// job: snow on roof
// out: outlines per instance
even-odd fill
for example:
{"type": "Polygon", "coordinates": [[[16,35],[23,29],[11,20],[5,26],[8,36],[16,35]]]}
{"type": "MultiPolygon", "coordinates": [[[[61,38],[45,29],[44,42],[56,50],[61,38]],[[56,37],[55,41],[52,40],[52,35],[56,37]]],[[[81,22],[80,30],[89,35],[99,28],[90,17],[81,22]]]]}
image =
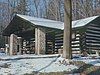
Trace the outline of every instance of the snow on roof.
{"type": "Polygon", "coordinates": [[[74,21],[72,21],[72,26],[73,28],[78,27],[80,27],[85,25],[89,23],[98,17],[100,16],[92,16],[94,17],[89,17],[87,18],[74,21]]]}
{"type": "Polygon", "coordinates": [[[50,20],[48,19],[39,18],[27,16],[25,15],[21,15],[17,14],[17,16],[18,16],[34,24],[34,25],[47,27],[61,29],[63,29],[63,22],[50,20]]]}
{"type": "MultiPolygon", "coordinates": [[[[17,16],[18,16],[32,23],[37,26],[42,26],[46,27],[59,29],[63,30],[64,28],[64,23],[63,22],[51,20],[42,18],[38,18],[24,15],[17,14],[17,16]]],[[[74,21],[72,21],[72,28],[84,26],[92,21],[98,17],[100,16],[92,16],[94,17],[89,17],[87,18],[74,21]]]]}

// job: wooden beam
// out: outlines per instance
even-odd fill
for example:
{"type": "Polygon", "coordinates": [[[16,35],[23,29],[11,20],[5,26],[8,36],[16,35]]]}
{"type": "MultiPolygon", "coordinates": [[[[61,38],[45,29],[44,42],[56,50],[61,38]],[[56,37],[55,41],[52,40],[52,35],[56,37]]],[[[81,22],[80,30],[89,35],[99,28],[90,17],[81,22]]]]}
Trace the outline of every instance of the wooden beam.
{"type": "Polygon", "coordinates": [[[22,46],[22,38],[20,37],[18,37],[18,44],[19,48],[18,46],[19,50],[19,54],[21,54],[22,46]]]}

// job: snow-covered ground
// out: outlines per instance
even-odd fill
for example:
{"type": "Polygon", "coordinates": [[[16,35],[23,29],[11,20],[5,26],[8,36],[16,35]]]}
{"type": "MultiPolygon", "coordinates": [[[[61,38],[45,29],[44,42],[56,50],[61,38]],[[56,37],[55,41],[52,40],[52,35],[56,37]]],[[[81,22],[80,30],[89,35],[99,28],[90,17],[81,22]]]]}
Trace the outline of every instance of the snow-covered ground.
{"type": "MultiPolygon", "coordinates": [[[[18,75],[22,75],[26,73],[30,73],[29,74],[35,71],[36,72],[48,72],[46,73],[51,72],[57,72],[70,71],[75,69],[79,69],[78,68],[76,65],[68,64],[64,64],[65,61],[67,61],[67,58],[64,62],[63,60],[65,59],[61,57],[57,57],[59,56],[58,54],[50,55],[38,55],[40,56],[36,55],[32,55],[32,54],[30,55],[20,55],[10,56],[4,55],[0,56],[0,75],[6,75],[11,74],[18,75]],[[63,65],[62,63],[61,61],[63,61],[63,65]],[[4,66],[5,65],[7,66],[4,66]]],[[[100,66],[100,59],[90,59],[90,57],[83,57],[85,58],[80,57],[76,59],[72,59],[75,61],[83,61],[87,63],[92,64],[96,66],[100,66]]]]}
{"type": "Polygon", "coordinates": [[[77,66],[73,65],[64,65],[59,63],[60,58],[61,59],[57,54],[55,55],[38,55],[40,56],[34,55],[24,55],[10,56],[4,56],[0,57],[0,59],[6,59],[1,61],[0,60],[0,64],[1,66],[6,64],[7,65],[8,63],[9,66],[5,68],[6,67],[0,67],[0,74],[3,75],[1,74],[5,75],[10,74],[18,75],[22,75],[26,73],[30,73],[29,74],[33,72],[33,71],[38,72],[57,72],[70,71],[74,69],[77,69],[77,66]],[[27,57],[31,57],[31,59],[23,59],[24,58],[26,58],[27,57]],[[17,59],[18,58],[23,58],[21,59],[19,59],[21,60],[17,59]],[[11,59],[16,59],[18,60],[13,60],[11,59]],[[8,59],[10,60],[7,60],[8,59]]]}
{"type": "Polygon", "coordinates": [[[88,64],[91,64],[95,66],[100,66],[100,56],[96,57],[94,58],[96,59],[92,59],[92,57],[80,57],[72,60],[78,61],[82,61],[88,64]]]}
{"type": "Polygon", "coordinates": [[[7,54],[3,53],[0,52],[0,57],[3,56],[5,56],[7,54]]]}

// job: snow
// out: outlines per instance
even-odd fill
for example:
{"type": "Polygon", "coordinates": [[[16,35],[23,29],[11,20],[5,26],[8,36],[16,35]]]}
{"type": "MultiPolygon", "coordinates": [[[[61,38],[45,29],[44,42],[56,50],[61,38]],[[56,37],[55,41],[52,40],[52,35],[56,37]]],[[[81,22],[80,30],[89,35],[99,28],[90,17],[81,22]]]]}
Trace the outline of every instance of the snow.
{"type": "Polygon", "coordinates": [[[41,26],[53,28],[62,29],[63,27],[63,22],[50,20],[48,19],[40,18],[34,17],[23,15],[18,14],[16,15],[32,23],[37,26],[41,26]]]}
{"type": "Polygon", "coordinates": [[[77,66],[73,65],[68,65],[60,64],[59,61],[60,60],[64,58],[58,57],[57,58],[58,54],[53,54],[55,55],[38,55],[40,56],[34,55],[22,55],[8,56],[3,57],[3,55],[1,59],[12,59],[21,58],[30,57],[34,57],[37,59],[32,58],[34,59],[27,59],[13,60],[4,61],[0,61],[0,65],[4,65],[6,63],[11,65],[7,68],[0,68],[0,74],[6,75],[11,74],[18,75],[22,75],[26,73],[30,73],[29,74],[33,72],[33,71],[40,72],[48,72],[46,73],[51,72],[57,72],[70,71],[74,69],[77,69],[77,66]],[[36,58],[37,57],[39,58],[36,58]],[[47,58],[44,58],[45,57],[47,58]]]}
{"type": "MultiPolygon", "coordinates": [[[[49,73],[50,72],[60,72],[67,71],[71,71],[75,69],[79,69],[77,68],[79,67],[73,64],[69,64],[69,60],[64,58],[63,59],[61,55],[59,58],[59,54],[47,55],[39,55],[29,54],[31,55],[27,54],[23,54],[25,55],[19,55],[9,56],[5,55],[7,56],[3,55],[5,56],[0,56],[0,75],[9,75],[7,74],[22,75],[27,73],[29,74],[35,71],[36,73],[43,72],[49,73]],[[5,68],[6,67],[1,67],[6,64],[9,65],[9,66],[5,68]],[[27,59],[30,58],[32,59],[27,59]],[[19,58],[21,59],[18,59],[19,58]],[[1,60],[2,59],[4,60],[1,60]]],[[[88,64],[91,64],[95,66],[100,66],[100,58],[99,56],[94,59],[93,59],[90,57],[82,57],[78,55],[79,58],[74,58],[70,61],[82,61],[88,64]]]]}
{"type": "MultiPolygon", "coordinates": [[[[16,15],[32,23],[37,26],[41,26],[46,27],[59,29],[63,30],[64,28],[64,23],[63,22],[51,20],[47,19],[34,17],[23,15],[18,14],[16,15]]],[[[72,21],[72,28],[74,28],[84,26],[89,23],[96,19],[96,18],[100,16],[92,16],[94,17],[89,17],[87,18],[74,21],[72,21]]]]}
{"type": "Polygon", "coordinates": [[[100,16],[92,16],[94,17],[90,17],[83,19],[77,20],[72,22],[72,28],[79,27],[83,26],[89,23],[98,17],[100,16]]]}
{"type": "Polygon", "coordinates": [[[59,54],[49,55],[41,55],[29,54],[26,54],[22,55],[9,55],[11,56],[7,55],[5,56],[0,56],[0,59],[4,59],[4,60],[9,59],[13,59],[22,58],[20,59],[28,57],[29,58],[33,57],[34,58],[40,58],[53,57],[57,57],[58,55],[59,54]]]}
{"type": "Polygon", "coordinates": [[[91,56],[85,57],[77,56],[80,58],[75,58],[72,60],[78,61],[82,61],[88,64],[91,64],[95,66],[100,66],[100,56],[95,57],[95,58],[94,60],[91,56]]]}
{"type": "Polygon", "coordinates": [[[0,56],[5,56],[7,54],[3,53],[0,53],[0,56]]]}

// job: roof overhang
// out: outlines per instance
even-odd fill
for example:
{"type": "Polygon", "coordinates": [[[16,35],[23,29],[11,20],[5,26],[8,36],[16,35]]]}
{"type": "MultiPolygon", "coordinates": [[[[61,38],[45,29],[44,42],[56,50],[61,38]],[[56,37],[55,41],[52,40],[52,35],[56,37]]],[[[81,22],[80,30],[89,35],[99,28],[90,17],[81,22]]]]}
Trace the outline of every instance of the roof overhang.
{"type": "MultiPolygon", "coordinates": [[[[18,15],[15,15],[7,27],[4,29],[3,34],[3,35],[8,36],[13,33],[16,32],[15,34],[16,34],[26,31],[30,31],[37,27],[41,27],[46,29],[47,31],[50,30],[63,30],[64,28],[64,23],[62,22],[50,20],[41,18],[32,17],[24,15],[16,14],[18,15]]],[[[90,23],[95,22],[97,22],[97,20],[100,24],[99,20],[100,22],[100,17],[98,16],[92,16],[94,17],[89,17],[87,18],[74,21],[72,21],[72,27],[74,30],[77,29],[82,28],[90,23]]]]}

